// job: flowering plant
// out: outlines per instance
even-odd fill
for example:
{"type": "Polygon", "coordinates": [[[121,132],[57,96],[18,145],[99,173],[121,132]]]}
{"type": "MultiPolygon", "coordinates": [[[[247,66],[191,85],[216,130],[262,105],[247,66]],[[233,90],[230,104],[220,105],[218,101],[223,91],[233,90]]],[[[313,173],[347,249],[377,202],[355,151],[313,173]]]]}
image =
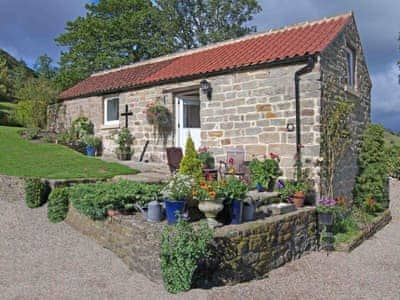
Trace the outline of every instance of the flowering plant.
{"type": "Polygon", "coordinates": [[[239,179],[234,176],[229,176],[224,183],[223,192],[226,200],[241,200],[245,198],[248,191],[248,187],[245,180],[243,180],[239,179]]]}
{"type": "Polygon", "coordinates": [[[195,187],[192,194],[194,199],[201,201],[214,201],[214,200],[223,198],[223,189],[225,185],[224,181],[207,181],[201,180],[199,185],[195,187]]]}
{"type": "Polygon", "coordinates": [[[207,147],[200,147],[198,153],[199,151],[199,159],[200,159],[202,163],[204,168],[208,169],[212,169],[215,167],[215,163],[214,159],[212,155],[209,151],[207,147]]]}
{"type": "Polygon", "coordinates": [[[336,210],[337,206],[337,202],[333,199],[325,197],[323,197],[319,199],[317,203],[317,212],[320,213],[332,213],[336,210]]]}
{"type": "Polygon", "coordinates": [[[195,182],[192,176],[187,175],[178,173],[177,172],[170,180],[167,184],[162,191],[162,194],[171,201],[183,201],[188,199],[191,195],[195,182]]]}
{"type": "Polygon", "coordinates": [[[146,116],[149,123],[154,126],[160,127],[169,126],[171,121],[171,114],[167,108],[159,103],[160,102],[156,101],[146,105],[146,116]]]}

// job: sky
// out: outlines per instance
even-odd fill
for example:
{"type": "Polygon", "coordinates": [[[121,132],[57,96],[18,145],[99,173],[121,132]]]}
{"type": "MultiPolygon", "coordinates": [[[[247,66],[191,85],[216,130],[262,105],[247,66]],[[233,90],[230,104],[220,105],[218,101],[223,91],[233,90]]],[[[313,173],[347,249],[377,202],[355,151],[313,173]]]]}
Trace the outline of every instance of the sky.
{"type": "MultiPolygon", "coordinates": [[[[373,81],[372,100],[372,120],[394,130],[400,131],[400,87],[398,78],[399,70],[397,63],[400,56],[398,39],[400,30],[400,0],[258,0],[264,10],[256,16],[251,23],[257,26],[258,32],[307,20],[314,20],[350,11],[354,11],[370,73],[373,81]]],[[[22,59],[32,66],[36,58],[40,55],[46,53],[57,62],[61,49],[54,43],[54,38],[64,31],[66,22],[86,13],[84,6],[89,0],[0,0],[0,48],[5,50],[18,59],[22,59]]]]}

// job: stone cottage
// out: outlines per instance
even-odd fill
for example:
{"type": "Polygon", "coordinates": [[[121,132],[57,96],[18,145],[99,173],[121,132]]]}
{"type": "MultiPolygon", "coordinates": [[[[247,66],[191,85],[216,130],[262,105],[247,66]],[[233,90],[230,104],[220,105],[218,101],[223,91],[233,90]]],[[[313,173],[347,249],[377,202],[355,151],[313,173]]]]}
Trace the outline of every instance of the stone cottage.
{"type": "MultiPolygon", "coordinates": [[[[134,148],[135,152],[134,159],[138,159],[147,141],[149,142],[145,156],[146,161],[166,162],[165,146],[183,146],[189,133],[197,146],[207,146],[218,160],[226,157],[227,150],[238,148],[244,149],[248,160],[255,156],[265,156],[272,152],[280,155],[282,169],[286,178],[294,177],[296,152],[300,152],[304,165],[314,168],[313,161],[320,156],[320,117],[323,102],[334,95],[356,103],[352,117],[353,145],[357,145],[364,127],[370,119],[370,101],[371,83],[353,13],[346,14],[259,33],[209,46],[165,56],[94,74],[59,95],[59,105],[50,109],[56,116],[50,126],[60,131],[68,127],[73,120],[80,116],[87,116],[94,124],[95,134],[103,138],[104,154],[113,154],[115,147],[114,139],[120,129],[125,127],[125,117],[121,116],[127,106],[132,115],[128,117],[128,127],[136,138],[134,148]],[[168,108],[173,118],[173,127],[166,140],[158,138],[146,117],[146,106],[155,101],[168,108]]],[[[352,148],[337,176],[336,185],[344,195],[350,195],[357,169],[356,159],[357,147],[352,148]]],[[[318,181],[318,172],[314,171],[314,177],[318,181]]]]}

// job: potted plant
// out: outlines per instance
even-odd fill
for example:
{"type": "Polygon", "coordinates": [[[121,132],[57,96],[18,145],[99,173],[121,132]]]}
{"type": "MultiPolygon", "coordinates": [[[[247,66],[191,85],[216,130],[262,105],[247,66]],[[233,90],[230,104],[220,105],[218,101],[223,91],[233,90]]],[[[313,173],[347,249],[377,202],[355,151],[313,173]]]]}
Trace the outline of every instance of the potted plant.
{"type": "Polygon", "coordinates": [[[304,201],[306,197],[306,194],[309,190],[310,189],[308,183],[302,180],[297,180],[299,181],[294,182],[293,189],[294,191],[292,200],[294,205],[298,208],[303,207],[304,205],[304,201]]]}
{"type": "Polygon", "coordinates": [[[231,224],[240,224],[242,221],[242,215],[243,205],[242,201],[246,196],[248,191],[248,187],[246,183],[239,179],[233,176],[229,176],[224,183],[223,188],[223,192],[226,200],[231,204],[232,208],[232,217],[231,224]]]}
{"type": "Polygon", "coordinates": [[[135,138],[134,137],[130,132],[128,128],[123,128],[119,133],[116,142],[118,145],[116,152],[118,159],[123,160],[130,160],[132,156],[133,152],[131,148],[131,144],[132,145],[135,138]]]}
{"type": "Polygon", "coordinates": [[[279,164],[278,160],[272,159],[265,159],[262,161],[256,158],[249,163],[250,177],[255,187],[256,187],[257,191],[261,192],[265,189],[272,191],[275,185],[275,181],[280,174],[279,164]]]}
{"type": "Polygon", "coordinates": [[[215,220],[218,214],[224,207],[223,201],[224,201],[221,182],[213,181],[203,181],[203,179],[193,192],[193,197],[199,201],[198,207],[200,211],[204,213],[207,218],[208,223],[210,227],[215,227],[221,224],[215,220]]]}
{"type": "Polygon", "coordinates": [[[185,203],[192,194],[193,187],[195,182],[192,176],[178,173],[172,177],[162,191],[165,201],[167,220],[169,225],[175,224],[179,216],[184,211],[185,203]]]}
{"type": "Polygon", "coordinates": [[[334,213],[337,203],[334,199],[323,197],[318,200],[317,205],[318,221],[320,225],[324,225],[329,226],[333,225],[334,213]]]}
{"type": "Polygon", "coordinates": [[[207,147],[201,147],[199,150],[199,158],[201,161],[203,165],[203,169],[214,169],[215,167],[215,162],[214,158],[210,152],[209,152],[207,147]]]}
{"type": "Polygon", "coordinates": [[[83,144],[84,143],[86,146],[86,152],[87,156],[95,156],[96,152],[97,148],[98,150],[101,144],[101,139],[91,134],[87,134],[82,137],[83,144]]]}

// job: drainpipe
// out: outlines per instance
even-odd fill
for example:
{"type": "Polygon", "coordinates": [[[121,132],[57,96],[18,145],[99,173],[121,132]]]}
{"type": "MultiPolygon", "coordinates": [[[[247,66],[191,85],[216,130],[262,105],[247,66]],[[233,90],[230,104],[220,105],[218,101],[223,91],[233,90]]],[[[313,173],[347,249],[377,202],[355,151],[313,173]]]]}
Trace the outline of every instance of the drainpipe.
{"type": "Polygon", "coordinates": [[[302,149],[301,138],[301,122],[300,99],[300,76],[305,74],[311,72],[315,65],[315,61],[313,56],[309,56],[307,60],[307,65],[296,71],[294,76],[295,82],[295,90],[296,112],[296,158],[297,176],[297,180],[300,180],[302,176],[301,147],[302,149]]]}

